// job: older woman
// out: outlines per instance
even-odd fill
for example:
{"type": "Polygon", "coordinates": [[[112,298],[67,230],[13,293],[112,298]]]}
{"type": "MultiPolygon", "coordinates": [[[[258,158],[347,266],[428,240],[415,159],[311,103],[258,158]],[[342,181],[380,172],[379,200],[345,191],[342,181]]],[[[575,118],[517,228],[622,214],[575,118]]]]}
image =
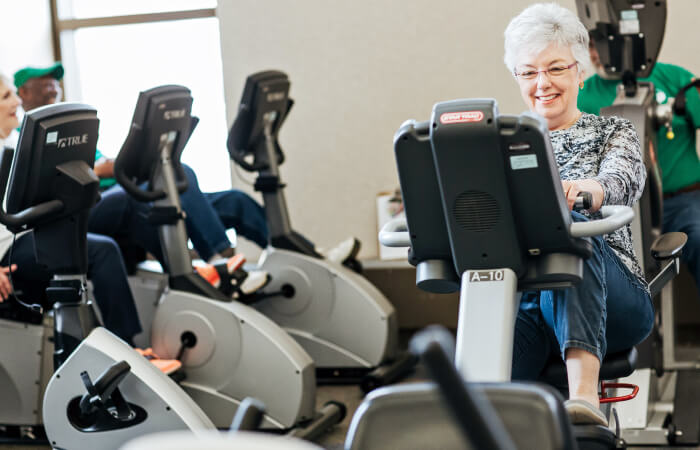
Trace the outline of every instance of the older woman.
{"type": "MultiPolygon", "coordinates": [[[[511,21],[505,32],[505,63],[517,82],[523,99],[530,110],[546,119],[566,198],[570,209],[578,193],[584,190],[593,194],[593,204],[587,214],[596,217],[601,206],[611,204],[633,205],[641,195],[645,179],[645,172],[637,134],[629,121],[615,117],[605,118],[583,113],[577,109],[578,90],[583,87],[584,66],[588,59],[588,33],[574,13],[556,4],[536,4],[526,9],[511,21]]],[[[651,330],[654,314],[647,285],[633,249],[631,228],[627,226],[605,236],[593,239],[593,256],[585,262],[583,281],[574,287],[560,290],[524,293],[517,318],[512,377],[519,379],[536,379],[551,356],[558,352],[566,362],[570,397],[565,405],[574,423],[608,424],[600,410],[597,387],[600,362],[606,353],[626,349],[642,341],[651,330]]],[[[581,215],[573,212],[574,220],[587,220],[581,215]]]]}

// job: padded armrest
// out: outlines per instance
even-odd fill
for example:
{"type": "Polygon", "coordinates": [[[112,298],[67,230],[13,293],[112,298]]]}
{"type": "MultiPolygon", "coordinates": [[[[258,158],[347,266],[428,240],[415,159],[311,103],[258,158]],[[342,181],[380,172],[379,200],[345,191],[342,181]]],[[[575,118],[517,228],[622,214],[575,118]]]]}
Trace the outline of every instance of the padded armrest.
{"type": "Polygon", "coordinates": [[[687,241],[687,234],[680,232],[669,232],[661,235],[651,244],[651,255],[657,260],[662,260],[674,258],[681,255],[680,254],[687,241]]]}

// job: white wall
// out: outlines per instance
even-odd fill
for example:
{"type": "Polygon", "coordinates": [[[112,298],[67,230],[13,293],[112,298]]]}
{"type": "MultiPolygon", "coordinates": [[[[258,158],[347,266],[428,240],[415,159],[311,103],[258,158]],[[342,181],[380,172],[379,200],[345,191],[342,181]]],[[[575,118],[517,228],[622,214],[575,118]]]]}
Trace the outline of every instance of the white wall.
{"type": "MultiPolygon", "coordinates": [[[[218,10],[220,21],[228,122],[233,122],[246,76],[258,70],[277,69],[287,72],[292,82],[291,95],[296,104],[281,132],[280,141],[288,157],[282,168],[282,179],[288,183],[287,198],[293,225],[322,246],[327,246],[353,233],[364,242],[362,258],[377,255],[375,196],[378,192],[393,189],[398,183],[393,157],[392,136],[402,122],[410,118],[427,120],[434,102],[462,97],[495,97],[503,113],[520,113],[524,108],[514,81],[503,65],[503,31],[511,18],[534,0],[444,0],[432,2],[416,0],[298,0],[220,0],[218,10]]],[[[694,21],[700,16],[700,3],[696,0],[672,0],[662,60],[681,63],[700,74],[700,54],[697,50],[694,21]]],[[[561,0],[560,4],[575,10],[575,0],[561,0]]],[[[234,175],[234,186],[246,186],[234,175]]]]}
{"type": "Polygon", "coordinates": [[[48,0],[2,0],[2,11],[1,16],[3,37],[0,41],[0,71],[10,78],[16,70],[31,65],[48,65],[54,61],[51,40],[50,15],[49,4],[48,0]]]}

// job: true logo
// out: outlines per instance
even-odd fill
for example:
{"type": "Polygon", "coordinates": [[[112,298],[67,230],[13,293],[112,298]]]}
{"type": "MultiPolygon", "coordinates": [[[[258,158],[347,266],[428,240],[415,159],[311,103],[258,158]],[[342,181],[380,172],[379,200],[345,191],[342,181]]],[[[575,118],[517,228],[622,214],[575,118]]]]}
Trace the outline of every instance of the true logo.
{"type": "Polygon", "coordinates": [[[86,144],[88,141],[88,134],[84,134],[80,136],[64,137],[66,138],[59,138],[57,142],[57,148],[63,148],[86,144]]]}

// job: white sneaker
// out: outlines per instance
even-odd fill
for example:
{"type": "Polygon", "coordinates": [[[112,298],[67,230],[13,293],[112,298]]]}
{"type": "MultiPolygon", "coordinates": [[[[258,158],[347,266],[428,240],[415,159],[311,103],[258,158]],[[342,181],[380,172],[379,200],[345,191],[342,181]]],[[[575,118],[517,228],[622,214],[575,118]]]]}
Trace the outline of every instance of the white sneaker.
{"type": "Polygon", "coordinates": [[[269,273],[265,271],[259,270],[253,270],[249,272],[248,271],[248,275],[243,282],[240,287],[240,292],[245,295],[249,295],[254,293],[260,289],[267,284],[270,278],[269,273]]]}
{"type": "Polygon", "coordinates": [[[326,259],[341,264],[350,259],[354,259],[359,251],[360,247],[360,242],[356,237],[351,237],[341,242],[331,249],[325,254],[326,259]]]}

